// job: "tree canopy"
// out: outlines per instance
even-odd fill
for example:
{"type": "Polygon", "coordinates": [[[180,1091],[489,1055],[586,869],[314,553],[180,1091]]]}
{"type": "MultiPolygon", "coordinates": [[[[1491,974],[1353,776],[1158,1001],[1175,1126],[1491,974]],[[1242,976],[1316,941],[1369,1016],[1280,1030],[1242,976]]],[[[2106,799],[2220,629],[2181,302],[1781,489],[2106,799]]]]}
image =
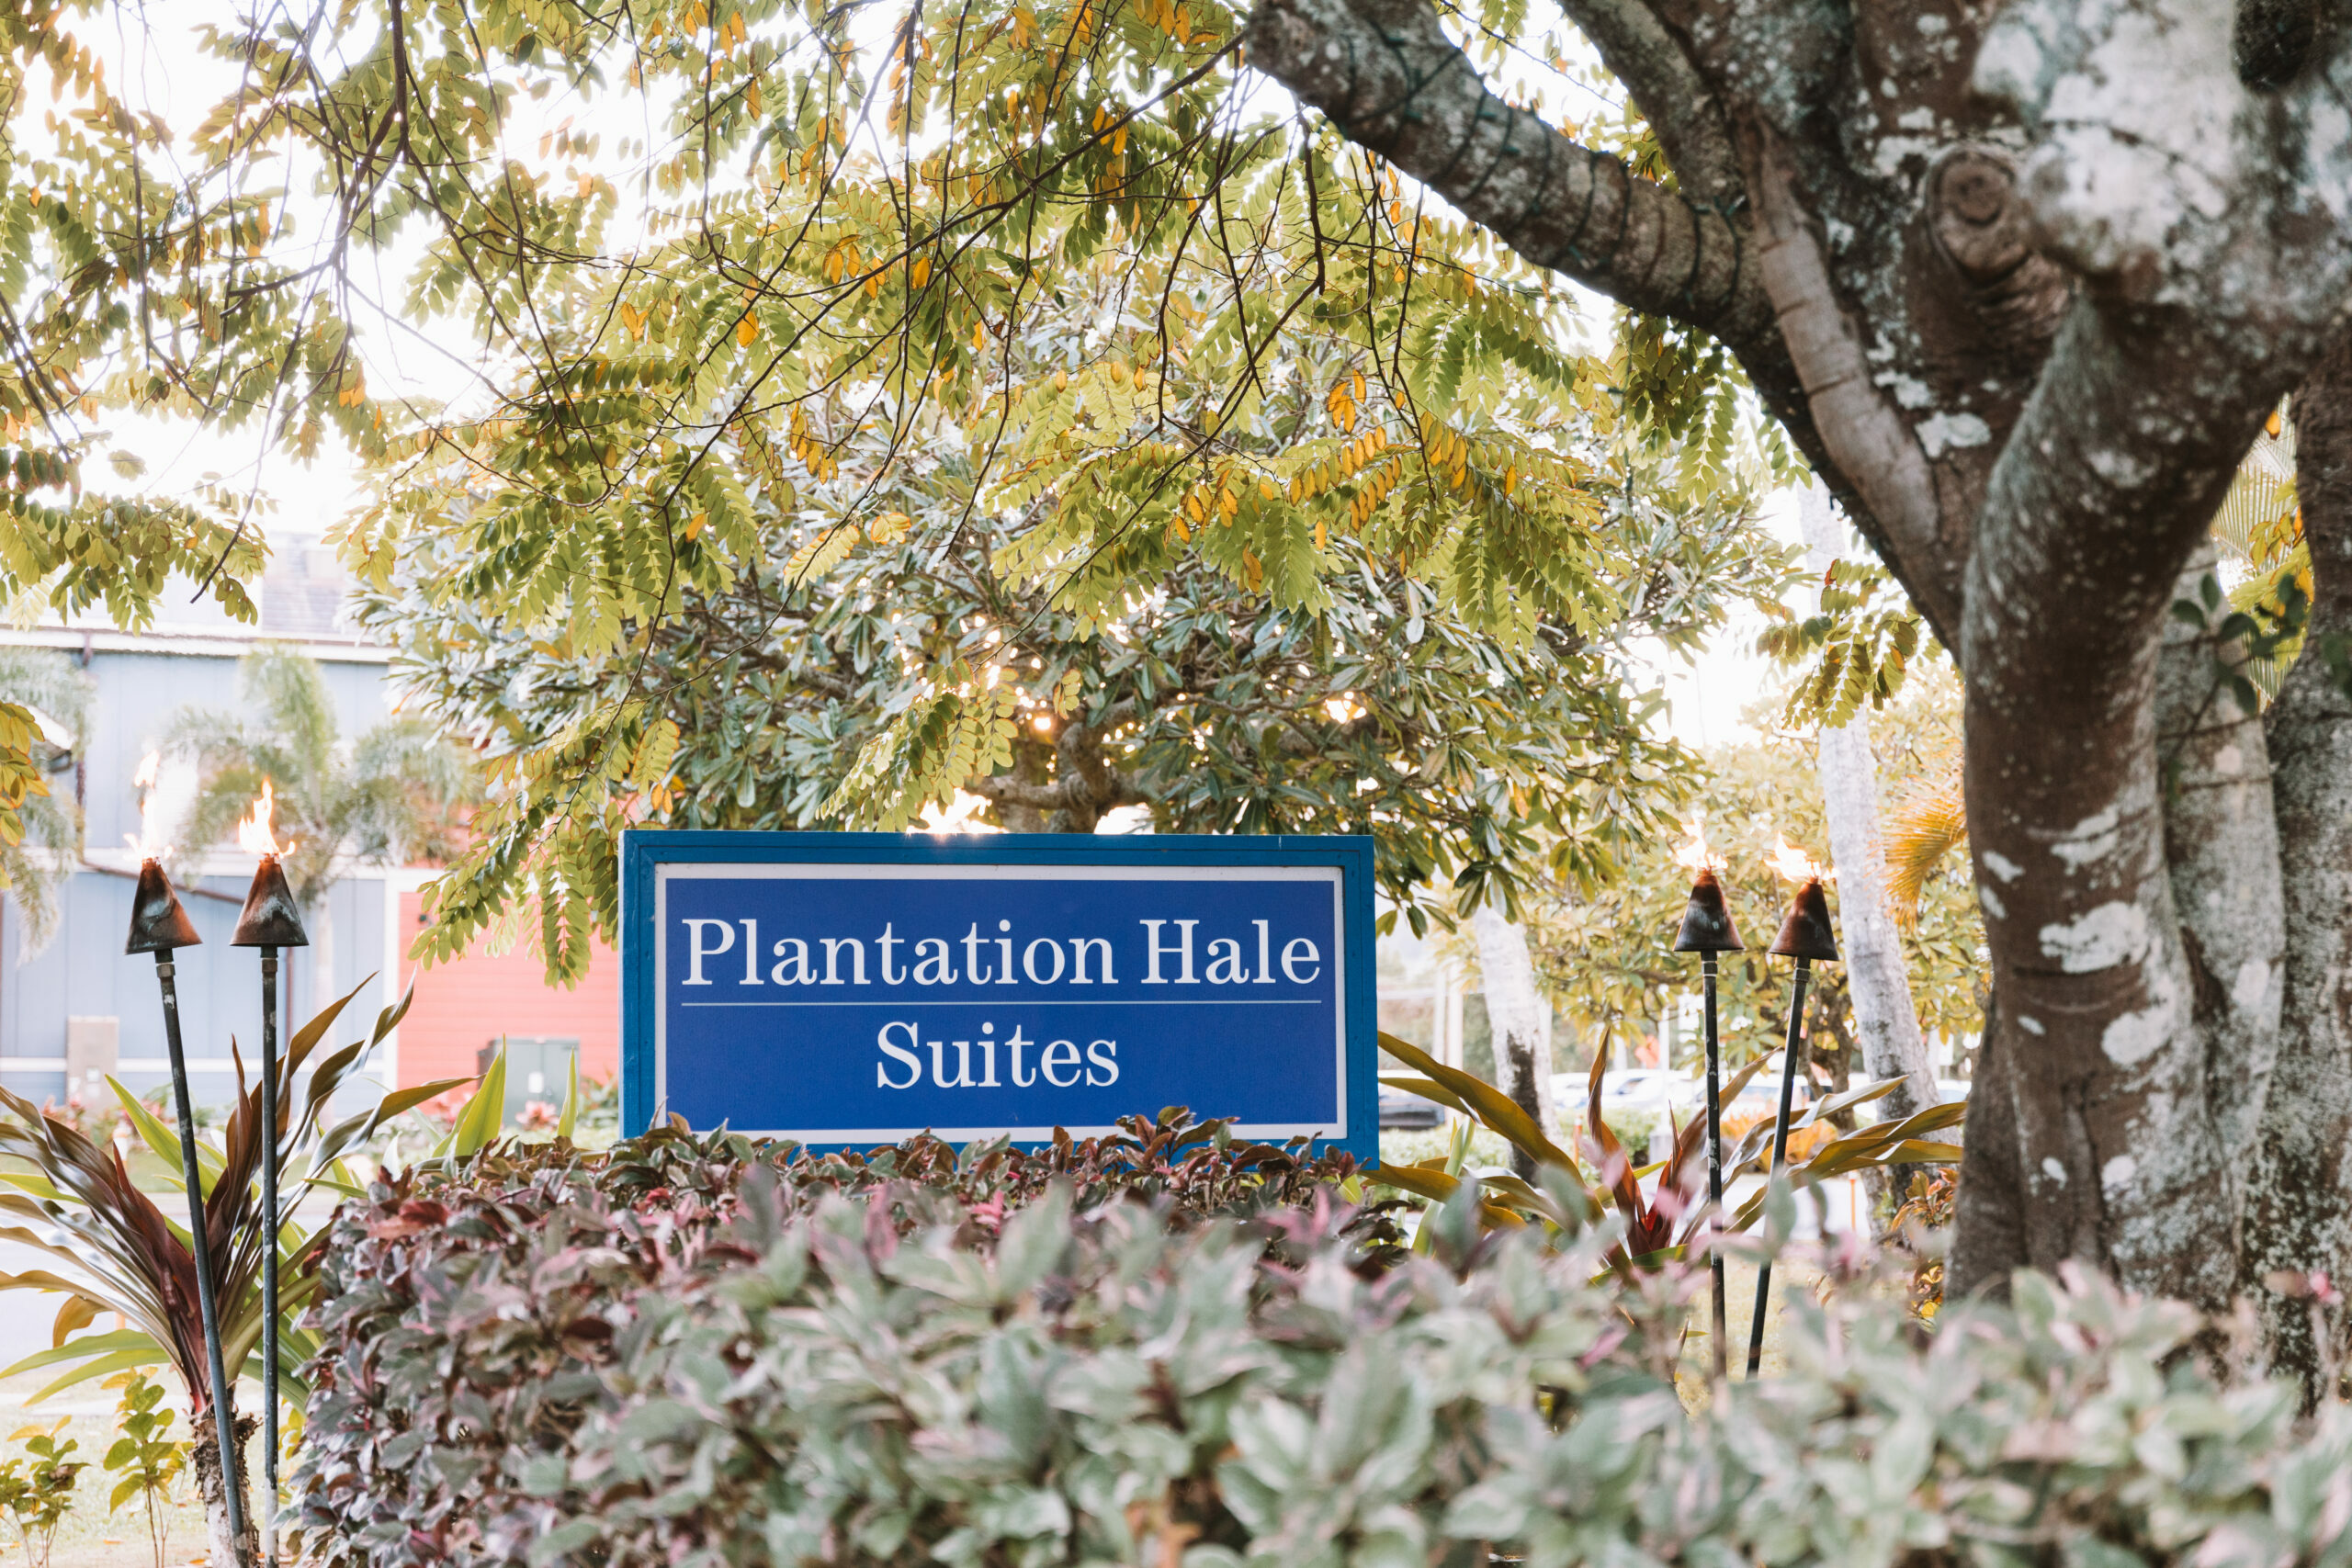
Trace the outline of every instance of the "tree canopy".
{"type": "MultiPolygon", "coordinates": [[[[1752,486],[1789,468],[1778,433],[1747,416],[1724,351],[1646,319],[1602,317],[1331,131],[1296,115],[1242,65],[1238,12],[1199,0],[974,0],[955,11],[648,0],[347,0],[310,26],[276,11],[199,17],[194,41],[220,89],[200,114],[163,115],[121,87],[126,64],[186,44],[164,17],[75,0],[19,21],[8,157],[35,220],[7,231],[17,435],[48,455],[35,477],[97,491],[98,409],[253,432],[299,456],[341,444],[368,466],[376,499],[336,535],[417,679],[496,754],[498,791],[468,856],[435,889],[430,952],[456,951],[503,908],[536,900],[558,971],[615,915],[614,833],[647,818],[897,823],[968,784],[1012,822],[1081,826],[1109,802],[1147,800],[1168,825],[1374,824],[1408,886],[1432,870],[1477,897],[1544,833],[1573,874],[1602,872],[1683,762],[1646,736],[1625,652],[1634,637],[1686,649],[1728,602],[1777,591],[1778,558],[1741,526],[1752,486]],[[438,400],[398,389],[390,363],[401,352],[463,360],[462,389],[438,400]],[[1305,651],[1359,672],[1335,692],[1283,667],[1305,651]],[[730,764],[682,720],[752,746],[730,764]],[[33,120],[41,72],[67,111],[33,120]]],[[[253,501],[216,487],[170,505],[116,498],[79,549],[137,557],[124,615],[172,570],[204,580],[235,615],[257,535],[253,501]]],[[[1659,154],[1637,115],[1561,73],[1577,44],[1496,7],[1488,49],[1589,98],[1591,129],[1646,168],[1659,154]]],[[[12,589],[81,603],[118,580],[1,556],[12,589]]]]}

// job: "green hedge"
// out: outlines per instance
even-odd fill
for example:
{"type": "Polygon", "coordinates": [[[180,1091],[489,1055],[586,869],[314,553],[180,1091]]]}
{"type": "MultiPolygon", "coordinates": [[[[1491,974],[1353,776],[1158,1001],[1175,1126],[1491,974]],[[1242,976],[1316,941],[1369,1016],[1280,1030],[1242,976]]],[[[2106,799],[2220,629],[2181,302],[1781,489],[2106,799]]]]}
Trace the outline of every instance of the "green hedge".
{"type": "Polygon", "coordinates": [[[1599,1263],[1609,1229],[1544,1246],[1525,1233],[1481,1238],[1465,1207],[1438,1216],[1435,1257],[1401,1254],[1378,1218],[1338,1201],[1345,1172],[1208,1158],[1181,1190],[1159,1166],[1114,1174],[1080,1158],[1067,1179],[1035,1182],[1015,1156],[992,1181],[922,1148],[863,1170],[744,1159],[740,1146],[673,1135],[627,1146],[607,1162],[494,1154],[462,1174],[388,1180],[336,1221],[299,1495],[309,1560],[336,1568],[426,1563],[1142,1565],[1151,1568],[1484,1568],[1500,1551],[1544,1568],[1781,1563],[2332,1565],[2352,1560],[2352,1425],[2337,1408],[2306,1425],[2282,1387],[2215,1382],[2188,1348],[2199,1324],[2182,1308],[2125,1301],[2097,1281],[2021,1276],[2014,1309],[1952,1308],[1931,1337],[1874,1286],[1791,1309],[1791,1377],[1732,1389],[1722,1411],[1689,1416],[1673,1381],[1689,1301],[1704,1276],[1610,1274],[1599,1263]],[[1017,1188],[1036,1198],[1005,1215],[997,1196],[1017,1188]]]}

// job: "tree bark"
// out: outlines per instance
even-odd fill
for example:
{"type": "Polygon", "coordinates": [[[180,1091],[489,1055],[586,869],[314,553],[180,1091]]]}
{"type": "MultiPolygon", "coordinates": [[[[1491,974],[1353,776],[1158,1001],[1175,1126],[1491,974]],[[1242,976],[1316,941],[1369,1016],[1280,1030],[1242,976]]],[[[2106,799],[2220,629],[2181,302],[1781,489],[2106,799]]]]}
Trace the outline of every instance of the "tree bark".
{"type": "MultiPolygon", "coordinates": [[[[2229,677],[2239,672],[2246,656],[2242,644],[2218,635],[2225,601],[2200,629],[2178,614],[2168,617],[2157,660],[2156,716],[2166,859],[2193,993],[2193,1022],[2207,1053],[2206,1088],[2236,1208],[2277,1047],[2284,934],[2272,772],[2259,710],[2243,705],[2229,677]]],[[[2175,586],[2175,605],[2202,605],[2206,588],[2218,589],[2217,553],[2209,540],[2192,558],[2175,586]]]]}
{"type": "MultiPolygon", "coordinates": [[[[1552,1106],[1552,1060],[1544,1027],[1543,1006],[1523,928],[1489,904],[1480,906],[1471,918],[1501,1089],[1555,1142],[1558,1131],[1552,1106]]],[[[1514,1167],[1524,1179],[1532,1179],[1536,1170],[1531,1156],[1514,1150],[1514,1167]]]]}
{"type": "Polygon", "coordinates": [[[1248,58],[1534,263],[1723,343],[1958,661],[1966,685],[1968,815],[1994,991],[1967,1136],[1952,1289],[1997,1288],[2015,1266],[2085,1259],[2134,1287],[2221,1306],[2238,1282],[2243,1151],[2259,1116],[2267,1164],[2246,1215],[2247,1257],[2334,1258],[2342,1246],[2333,1207],[2290,1224],[2281,1205],[2343,1204],[2352,1089],[2330,1087],[2351,1043],[2352,893],[2348,743],[2315,638],[2270,724],[2277,822],[2266,823],[2263,747],[2245,716],[2201,705],[2198,686],[2232,650],[2166,627],[2168,604],[2258,423],[2333,344],[2352,298],[2352,129],[2337,85],[2352,29],[2317,29],[2291,50],[2240,48],[2223,0],[2007,0],[1975,7],[1908,0],[1865,7],[1673,0],[1563,0],[1652,120],[1687,184],[1653,183],[1491,94],[1427,0],[1259,0],[1247,31],[1248,58]],[[2269,1026],[2280,939],[2287,1026],[2269,1026]]]}
{"type": "MultiPolygon", "coordinates": [[[[243,1538],[235,1535],[230,1527],[227,1495],[223,1487],[219,1446],[212,1434],[212,1418],[209,1411],[193,1417],[198,1438],[192,1444],[192,1459],[199,1497],[205,1512],[212,1563],[243,1568],[252,1568],[260,1559],[257,1529],[243,1473],[233,1480],[247,1506],[242,1510],[246,1526],[243,1538]]],[[[232,1417],[232,1426],[238,1438],[240,1466],[242,1471],[244,1446],[249,1443],[259,1423],[254,1417],[232,1417]]]]}
{"type": "MultiPolygon", "coordinates": [[[[1816,762],[1824,795],[1832,858],[1838,872],[1838,916],[1846,977],[1864,1071],[1870,1078],[1900,1077],[1905,1081],[1883,1101],[1883,1113],[1900,1119],[1937,1102],[1939,1097],[1910,991],[1902,941],[1887,900],[1884,851],[1878,813],[1878,784],[1867,713],[1859,713],[1846,726],[1820,729],[1816,762]]],[[[1826,488],[1816,484],[1800,497],[1800,512],[1813,570],[1824,573],[1840,552],[1841,534],[1826,488]]]]}
{"type": "Polygon", "coordinates": [[[2312,567],[2314,602],[2303,655],[2290,673],[2268,718],[2278,826],[2281,844],[2285,998],[2278,1036],[2274,1092],[2264,1101],[2246,1199],[2239,1282],[2258,1305],[2274,1369],[2301,1379],[2314,1401],[2322,1361],[2306,1302],[2273,1276],[2321,1272],[2340,1283],[2347,1271],[2347,1226],[2352,1224],[2352,703],[2345,692],[2342,659],[2352,632],[2352,338],[2335,348],[2294,398],[2298,496],[2312,567]]]}

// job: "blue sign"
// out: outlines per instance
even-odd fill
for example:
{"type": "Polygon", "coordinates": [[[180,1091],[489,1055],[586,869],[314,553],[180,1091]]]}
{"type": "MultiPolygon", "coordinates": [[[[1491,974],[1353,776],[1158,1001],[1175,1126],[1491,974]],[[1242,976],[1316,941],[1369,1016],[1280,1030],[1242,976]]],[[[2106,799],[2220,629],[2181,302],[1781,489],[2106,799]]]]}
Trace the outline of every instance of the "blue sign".
{"type": "Polygon", "coordinates": [[[1117,1117],[1182,1104],[1200,1116],[1233,1117],[1238,1134],[1272,1141],[1305,1134],[1372,1158],[1377,1146],[1371,839],[1363,837],[974,835],[630,831],[623,836],[623,1128],[634,1134],[661,1116],[826,1146],[869,1146],[929,1131],[955,1142],[1005,1134],[1022,1143],[1111,1132],[1117,1117]]]}

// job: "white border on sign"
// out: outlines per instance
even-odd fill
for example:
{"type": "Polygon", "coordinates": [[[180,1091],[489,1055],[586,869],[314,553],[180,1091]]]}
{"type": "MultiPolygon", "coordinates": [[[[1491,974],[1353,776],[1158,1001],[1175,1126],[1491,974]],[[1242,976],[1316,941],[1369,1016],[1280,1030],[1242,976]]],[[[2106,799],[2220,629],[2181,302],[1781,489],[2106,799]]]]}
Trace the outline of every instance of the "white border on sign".
{"type": "MultiPolygon", "coordinates": [[[[667,1114],[666,890],[672,875],[693,880],[954,880],[1045,881],[1150,880],[1168,881],[1327,882],[1333,898],[1336,1123],[1234,1123],[1233,1134],[1262,1141],[1305,1135],[1319,1139],[1347,1138],[1347,936],[1341,867],[1308,865],[1136,866],[1125,864],[1089,865],[869,863],[659,863],[654,869],[653,908],[654,1120],[667,1114]]],[[[1047,1127],[924,1127],[828,1129],[733,1129],[749,1136],[794,1139],[809,1145],[897,1143],[926,1132],[949,1142],[1004,1135],[1023,1142],[1051,1140],[1057,1128],[1047,1127]]],[[[1073,1137],[1106,1136],[1120,1129],[1107,1124],[1064,1128],[1073,1137]]]]}

